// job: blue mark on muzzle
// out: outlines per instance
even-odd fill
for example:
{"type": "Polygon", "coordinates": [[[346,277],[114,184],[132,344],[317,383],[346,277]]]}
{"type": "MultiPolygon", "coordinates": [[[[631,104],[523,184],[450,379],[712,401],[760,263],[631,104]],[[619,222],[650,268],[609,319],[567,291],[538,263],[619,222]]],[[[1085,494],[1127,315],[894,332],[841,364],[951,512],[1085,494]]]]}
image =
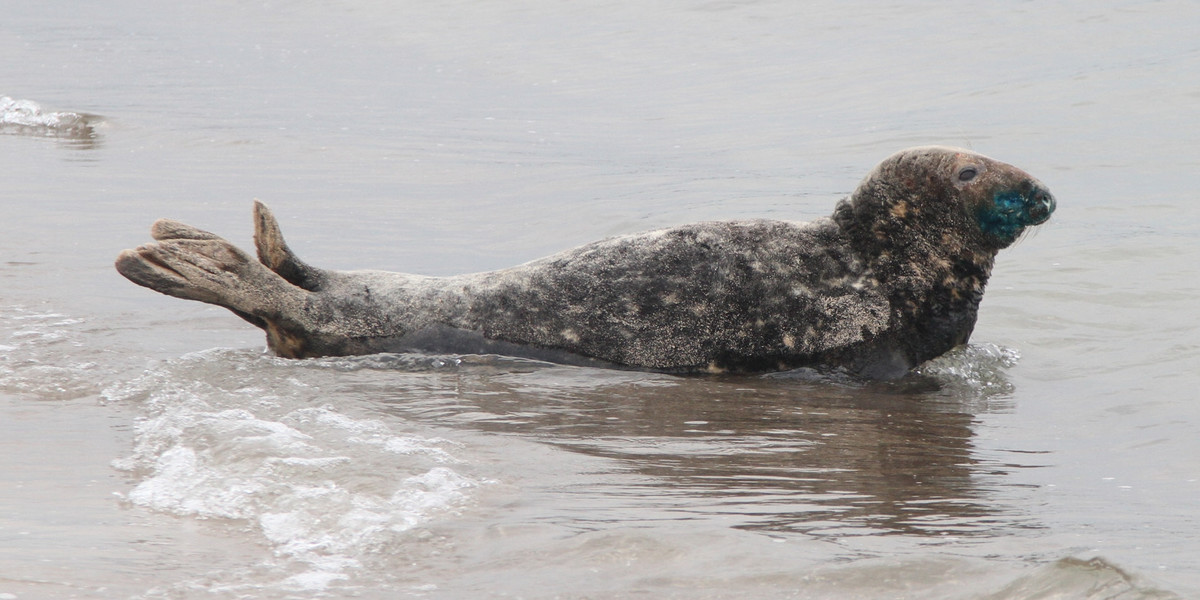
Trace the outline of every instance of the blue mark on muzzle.
{"type": "Polygon", "coordinates": [[[981,210],[977,217],[981,229],[986,233],[1006,243],[1010,243],[1016,239],[1027,226],[1044,223],[1055,209],[1055,200],[1049,192],[1031,185],[1027,194],[1012,190],[999,191],[994,195],[992,205],[981,210]]]}

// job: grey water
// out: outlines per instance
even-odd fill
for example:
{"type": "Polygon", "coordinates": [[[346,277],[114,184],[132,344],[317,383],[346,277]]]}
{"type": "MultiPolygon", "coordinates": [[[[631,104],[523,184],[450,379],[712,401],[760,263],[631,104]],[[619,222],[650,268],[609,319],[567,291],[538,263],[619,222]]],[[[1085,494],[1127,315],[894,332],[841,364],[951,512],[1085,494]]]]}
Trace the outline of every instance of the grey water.
{"type": "Polygon", "coordinates": [[[629,3],[460,0],[446,3],[343,0],[83,3],[54,0],[3,5],[0,34],[0,599],[71,598],[1200,598],[1200,201],[1195,182],[1200,169],[1200,6],[1186,1],[1028,3],[676,1],[629,3]],[[999,256],[972,342],[892,385],[796,377],[687,378],[558,366],[501,357],[397,355],[293,361],[270,357],[259,332],[224,310],[157,295],[124,281],[111,267],[118,251],[146,242],[152,220],[172,216],[250,246],[252,198],[271,204],[293,248],[315,265],[440,275],[501,268],[606,236],[699,220],[757,217],[804,220],[826,215],[875,163],[902,147],[933,143],[965,146],[1019,166],[1048,184],[1060,203],[1053,220],[999,256]]]}

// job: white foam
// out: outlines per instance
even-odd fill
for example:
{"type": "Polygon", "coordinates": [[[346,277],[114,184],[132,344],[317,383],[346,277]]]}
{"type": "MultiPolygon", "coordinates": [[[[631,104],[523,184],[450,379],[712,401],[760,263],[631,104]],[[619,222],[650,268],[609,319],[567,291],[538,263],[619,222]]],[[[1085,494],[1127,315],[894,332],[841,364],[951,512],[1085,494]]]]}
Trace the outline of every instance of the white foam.
{"type": "Polygon", "coordinates": [[[35,102],[28,100],[19,100],[0,95],[0,130],[15,128],[22,132],[35,132],[47,135],[76,135],[90,133],[90,127],[87,116],[72,112],[48,112],[35,102]]]}
{"type": "Polygon", "coordinates": [[[133,505],[189,518],[245,520],[278,559],[283,561],[277,584],[284,589],[319,590],[352,577],[366,556],[380,548],[403,543],[404,533],[464,503],[478,482],[448,467],[462,462],[451,454],[454,444],[439,438],[400,433],[381,419],[361,419],[321,403],[321,385],[296,380],[297,360],[285,365],[271,359],[199,353],[154,369],[132,382],[104,391],[109,401],[140,402],[147,413],[136,426],[133,452],[113,466],[139,475],[140,481],[124,500],[133,505]]]}
{"type": "Polygon", "coordinates": [[[1005,371],[1018,363],[1020,355],[1017,350],[987,343],[966,345],[955,349],[918,367],[914,372],[936,378],[944,384],[985,395],[1005,394],[1012,392],[1012,384],[1006,379],[1005,371]]]}

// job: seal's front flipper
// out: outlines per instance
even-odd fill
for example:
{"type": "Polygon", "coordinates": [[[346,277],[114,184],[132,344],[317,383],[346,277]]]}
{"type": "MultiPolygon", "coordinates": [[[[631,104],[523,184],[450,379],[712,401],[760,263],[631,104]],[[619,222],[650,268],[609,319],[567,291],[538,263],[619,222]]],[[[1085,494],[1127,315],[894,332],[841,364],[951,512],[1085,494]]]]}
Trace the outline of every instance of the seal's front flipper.
{"type": "Polygon", "coordinates": [[[264,265],[292,284],[309,291],[318,291],[328,279],[326,272],[306,264],[295,255],[285,242],[277,221],[267,206],[259,200],[254,201],[255,228],[254,239],[259,260],[264,265]]]}

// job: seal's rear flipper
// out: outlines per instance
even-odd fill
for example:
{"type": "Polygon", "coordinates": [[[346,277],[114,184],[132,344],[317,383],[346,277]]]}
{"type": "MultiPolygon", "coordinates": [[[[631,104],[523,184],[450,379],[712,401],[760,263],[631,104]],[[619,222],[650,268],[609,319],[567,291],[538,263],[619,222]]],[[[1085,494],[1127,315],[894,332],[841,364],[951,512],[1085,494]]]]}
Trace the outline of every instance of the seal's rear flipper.
{"type": "Polygon", "coordinates": [[[277,221],[267,206],[258,199],[254,203],[255,227],[254,240],[260,262],[292,284],[309,291],[316,291],[321,288],[328,278],[326,273],[305,263],[294,254],[285,242],[277,221]]]}
{"type": "Polygon", "coordinates": [[[254,325],[267,329],[268,324],[290,312],[305,294],[227,241],[214,234],[173,220],[163,219],[152,225],[151,236],[158,241],[121,252],[114,265],[122,275],[139,285],[171,296],[223,306],[254,325]]]}

